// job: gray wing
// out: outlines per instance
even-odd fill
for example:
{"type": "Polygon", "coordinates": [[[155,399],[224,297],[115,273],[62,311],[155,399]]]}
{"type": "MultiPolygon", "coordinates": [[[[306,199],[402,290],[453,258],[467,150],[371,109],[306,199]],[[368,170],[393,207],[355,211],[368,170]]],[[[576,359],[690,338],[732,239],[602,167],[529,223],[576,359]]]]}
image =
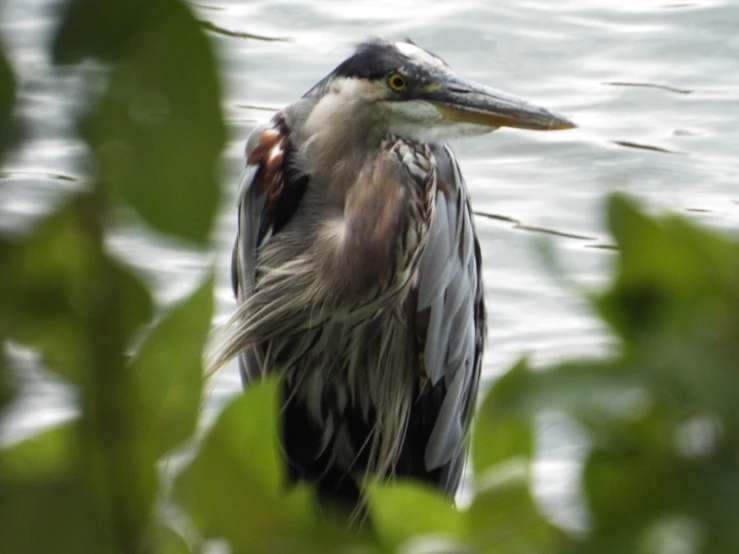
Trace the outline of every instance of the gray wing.
{"type": "MultiPolygon", "coordinates": [[[[266,204],[266,195],[257,192],[256,178],[262,163],[247,163],[241,174],[238,187],[238,230],[232,254],[232,284],[234,292],[240,304],[247,298],[253,294],[256,279],[255,270],[259,237],[260,219],[266,204]]],[[[254,350],[249,349],[239,354],[239,365],[243,384],[253,380],[261,374],[259,363],[254,350]]],[[[254,129],[247,143],[246,154],[247,160],[258,146],[260,137],[267,125],[254,129]]]]}
{"type": "Polygon", "coordinates": [[[426,470],[441,469],[442,485],[449,491],[455,491],[462,473],[467,433],[477,394],[486,329],[486,320],[480,251],[473,221],[468,191],[453,153],[447,145],[433,145],[432,150],[436,159],[438,179],[443,182],[438,186],[443,193],[437,195],[436,214],[429,240],[420,263],[419,272],[417,309],[425,321],[426,336],[421,338],[426,376],[429,380],[431,400],[438,413],[431,429],[424,455],[426,470]]]}
{"type": "MultiPolygon", "coordinates": [[[[257,276],[256,269],[259,249],[265,245],[273,235],[282,229],[295,212],[304,192],[307,178],[290,169],[290,159],[293,154],[291,139],[282,113],[278,113],[271,123],[255,128],[247,143],[246,154],[247,164],[240,177],[239,189],[238,230],[232,256],[232,283],[239,305],[254,294],[257,276]]],[[[239,365],[244,384],[263,377],[264,366],[261,362],[261,351],[258,347],[244,350],[239,354],[239,365]]]]}
{"type": "MultiPolygon", "coordinates": [[[[232,284],[235,296],[241,301],[252,293],[255,285],[255,278],[254,269],[256,265],[256,258],[258,242],[259,220],[266,202],[266,197],[257,193],[256,188],[256,176],[260,168],[260,163],[247,163],[241,173],[238,185],[238,203],[237,234],[232,253],[232,284]]],[[[269,126],[263,125],[254,130],[247,141],[246,150],[247,160],[258,146],[261,134],[269,126]]]]}

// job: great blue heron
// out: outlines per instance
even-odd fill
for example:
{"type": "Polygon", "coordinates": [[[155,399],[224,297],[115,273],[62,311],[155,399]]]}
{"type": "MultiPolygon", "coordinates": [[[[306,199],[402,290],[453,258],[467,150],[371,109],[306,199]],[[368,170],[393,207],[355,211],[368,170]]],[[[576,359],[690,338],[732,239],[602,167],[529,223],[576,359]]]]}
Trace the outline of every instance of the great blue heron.
{"type": "Polygon", "coordinates": [[[503,126],[540,130],[573,128],[567,119],[522,100],[458,77],[443,60],[411,43],[372,40],[359,45],[355,52],[295,103],[278,112],[269,125],[256,129],[247,143],[247,164],[240,182],[239,228],[232,259],[233,284],[239,303],[217,364],[239,355],[243,380],[248,384],[276,371],[282,376],[285,404],[282,413],[282,441],[291,479],[315,482],[321,495],[356,502],[358,498],[357,478],[368,472],[380,478],[411,477],[431,483],[451,495],[457,490],[463,468],[466,438],[478,386],[486,325],[480,254],[467,190],[452,150],[441,141],[486,133],[503,126]]]}

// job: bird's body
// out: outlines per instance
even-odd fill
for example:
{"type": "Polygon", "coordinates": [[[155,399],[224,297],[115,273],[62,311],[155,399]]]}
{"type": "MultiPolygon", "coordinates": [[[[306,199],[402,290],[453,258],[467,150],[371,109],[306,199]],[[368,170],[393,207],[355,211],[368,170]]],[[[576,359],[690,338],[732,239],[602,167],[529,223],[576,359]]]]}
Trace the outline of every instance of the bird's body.
{"type": "MultiPolygon", "coordinates": [[[[520,119],[530,128],[565,128],[569,123],[543,110],[521,102],[491,116],[478,110],[480,89],[466,89],[440,59],[409,43],[370,41],[297,102],[278,113],[269,125],[256,130],[247,146],[247,166],[241,181],[238,234],[233,255],[233,283],[240,304],[220,361],[238,355],[246,384],[274,371],[283,376],[282,440],[291,478],[316,483],[321,494],[357,502],[357,478],[368,472],[382,479],[408,476],[428,481],[451,495],[457,489],[463,466],[466,435],[478,386],[485,333],[485,316],[480,253],[467,190],[451,149],[435,140],[482,133],[520,119]],[[473,106],[472,112],[459,112],[462,104],[446,101],[444,87],[473,106]]],[[[519,101],[500,94],[503,104],[519,101]]]]}

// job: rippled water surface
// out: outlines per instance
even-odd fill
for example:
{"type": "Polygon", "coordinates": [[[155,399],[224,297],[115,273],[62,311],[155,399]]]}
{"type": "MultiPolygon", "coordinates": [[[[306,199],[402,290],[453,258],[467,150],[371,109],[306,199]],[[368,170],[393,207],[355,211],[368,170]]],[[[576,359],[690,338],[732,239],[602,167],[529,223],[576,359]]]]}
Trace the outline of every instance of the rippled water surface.
{"type": "MultiPolygon", "coordinates": [[[[472,195],[484,259],[490,330],[483,374],[488,382],[526,352],[538,363],[603,351],[610,343],[607,333],[592,317],[573,285],[599,286],[614,259],[602,221],[603,200],[611,190],[625,190],[657,209],[671,209],[736,235],[739,228],[739,195],[736,191],[739,160],[739,0],[674,3],[653,0],[473,1],[263,1],[211,0],[191,4],[204,24],[220,58],[230,139],[224,155],[224,180],[229,186],[217,228],[218,321],[225,319],[234,307],[228,280],[229,249],[235,230],[235,184],[245,139],[255,123],[269,118],[273,111],[297,98],[350,53],[352,44],[372,35],[390,38],[409,38],[440,56],[462,75],[527,98],[571,117],[580,128],[559,134],[506,130],[454,144],[472,195]],[[548,240],[562,267],[566,284],[551,279],[535,246],[548,240]]],[[[84,148],[71,138],[77,80],[51,69],[45,48],[53,27],[53,1],[8,0],[0,5],[2,34],[22,83],[21,106],[32,140],[10,158],[0,176],[0,229],[21,230],[84,180],[84,148]]],[[[186,294],[213,258],[162,241],[153,247],[147,237],[123,233],[110,246],[144,270],[154,282],[161,302],[170,302],[186,294]]],[[[45,380],[31,379],[8,434],[16,437],[69,415],[66,390],[45,380]]],[[[544,496],[570,486],[561,461],[570,459],[570,448],[553,443],[541,461],[544,496]]],[[[241,386],[234,366],[219,376],[210,399],[210,414],[241,386]]],[[[547,428],[557,438],[559,425],[554,419],[547,428]]]]}

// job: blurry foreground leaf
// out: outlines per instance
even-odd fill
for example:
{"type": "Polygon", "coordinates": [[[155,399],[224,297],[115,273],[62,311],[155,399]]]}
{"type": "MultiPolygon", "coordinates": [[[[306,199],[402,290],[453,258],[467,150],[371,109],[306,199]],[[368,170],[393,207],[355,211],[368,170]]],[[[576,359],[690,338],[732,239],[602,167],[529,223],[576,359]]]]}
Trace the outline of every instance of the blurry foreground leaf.
{"type": "Polygon", "coordinates": [[[437,491],[421,484],[408,481],[389,484],[373,484],[368,487],[370,510],[372,523],[383,544],[393,549],[397,549],[405,543],[423,538],[430,542],[443,540],[446,545],[456,540],[462,541],[464,529],[462,515],[453,507],[452,502],[437,491]]]}
{"type": "Polygon", "coordinates": [[[2,162],[4,154],[14,137],[14,132],[13,111],[15,104],[16,84],[12,69],[1,48],[0,49],[0,162],[2,162]]]}
{"type": "MultiPolygon", "coordinates": [[[[584,464],[583,485],[591,526],[584,537],[565,552],[596,553],[737,552],[739,543],[735,514],[739,512],[739,405],[736,394],[739,384],[739,244],[676,216],[648,217],[634,202],[617,195],[609,203],[609,223],[618,244],[619,258],[614,283],[602,294],[593,296],[593,304],[623,339],[621,351],[611,358],[569,362],[532,372],[520,364],[495,383],[481,411],[475,443],[504,432],[503,444],[511,444],[502,454],[526,453],[525,448],[509,438],[516,425],[527,425],[548,412],[564,412],[579,422],[592,444],[584,464]]],[[[531,515],[530,509],[515,510],[521,499],[506,498],[491,505],[484,485],[473,501],[469,517],[480,517],[487,522],[476,527],[492,533],[497,528],[512,531],[526,521],[505,520],[518,512],[531,515]]],[[[474,458],[484,466],[501,458],[486,446],[474,458]]],[[[525,543],[507,541],[500,552],[514,552],[525,543]]],[[[476,479],[483,485],[488,479],[484,470],[476,479]]],[[[532,548],[538,539],[531,536],[525,544],[532,548]]],[[[488,471],[500,471],[499,464],[488,471]]],[[[527,535],[518,533],[515,541],[527,535]]]]}
{"type": "Polygon", "coordinates": [[[141,431],[160,456],[191,435],[195,428],[201,400],[203,371],[202,364],[203,349],[209,332],[213,306],[213,278],[210,277],[186,300],[176,307],[152,330],[131,364],[137,401],[132,403],[132,411],[139,420],[141,431]]]}
{"type": "Polygon", "coordinates": [[[89,57],[98,58],[108,62],[116,62],[126,51],[132,39],[139,31],[148,13],[160,0],[70,0],[64,4],[60,14],[62,23],[57,32],[52,49],[53,61],[58,64],[67,64],[80,62],[89,57]]]}
{"type": "MultiPolygon", "coordinates": [[[[127,363],[127,356],[153,311],[150,293],[133,272],[110,255],[107,238],[112,214],[119,212],[122,198],[158,230],[206,245],[218,199],[217,164],[224,134],[214,60],[208,42],[186,4],[177,0],[73,0],[59,4],[65,18],[55,40],[55,62],[66,63],[94,58],[116,62],[95,75],[109,78],[104,94],[82,101],[89,109],[78,126],[92,151],[94,182],[47,217],[28,235],[0,246],[0,337],[30,346],[42,355],[44,366],[74,382],[77,421],[0,450],[0,551],[11,553],[186,552],[187,544],[158,527],[157,501],[165,501],[159,478],[158,458],[193,432],[201,397],[201,352],[212,314],[212,279],[152,330],[133,363],[127,363]]],[[[8,115],[15,87],[5,59],[0,54],[0,155],[6,143],[8,115]]],[[[90,81],[89,91],[100,90],[99,82],[90,81]]],[[[0,381],[5,377],[4,358],[0,364],[0,381]]]]}
{"type": "Polygon", "coordinates": [[[261,384],[250,386],[246,392],[226,407],[204,440],[201,448],[192,462],[177,479],[175,486],[175,497],[186,510],[205,538],[223,537],[228,539],[236,552],[275,552],[292,551],[289,545],[312,526],[315,508],[311,497],[300,487],[292,494],[288,494],[283,469],[283,461],[278,449],[278,431],[276,426],[279,397],[279,381],[272,380],[261,384]]]}
{"type": "Polygon", "coordinates": [[[657,513],[667,512],[681,504],[680,496],[683,491],[676,485],[688,476],[676,461],[642,450],[610,451],[596,448],[589,456],[585,467],[584,482],[593,519],[594,530],[613,542],[625,540],[620,546],[624,550],[636,549],[636,544],[629,544],[657,513]]]}
{"type": "Polygon", "coordinates": [[[90,554],[112,551],[111,536],[102,512],[97,508],[84,474],[87,469],[82,467],[74,424],[69,424],[49,430],[0,452],[0,534],[3,554],[25,554],[37,552],[48,552],[52,544],[54,553],[67,554],[90,554]]]}
{"type": "Polygon", "coordinates": [[[565,545],[565,535],[555,527],[540,513],[531,496],[528,464],[522,459],[512,459],[505,463],[499,464],[478,476],[476,494],[466,514],[468,527],[469,539],[474,545],[474,551],[495,554],[519,554],[549,553],[565,545]]]}
{"type": "Polygon", "coordinates": [[[192,552],[183,538],[170,528],[163,525],[158,525],[154,531],[152,540],[153,546],[153,551],[157,554],[190,554],[192,552]]]}
{"type": "MultiPolygon", "coordinates": [[[[514,457],[523,456],[527,459],[531,458],[533,451],[533,426],[527,415],[506,410],[501,399],[499,404],[499,395],[494,388],[486,396],[474,420],[472,448],[472,456],[474,471],[478,475],[496,464],[514,457]]],[[[525,360],[521,360],[502,380],[515,380],[527,371],[525,360]]]]}
{"type": "Polygon", "coordinates": [[[606,320],[624,337],[626,350],[638,360],[642,368],[660,382],[661,388],[707,410],[717,410],[730,424],[729,429],[739,441],[739,407],[735,392],[739,387],[739,303],[739,244],[678,217],[649,218],[631,201],[616,195],[609,204],[609,222],[622,252],[616,277],[611,289],[593,301],[606,320]]]}
{"type": "Polygon", "coordinates": [[[628,365],[598,361],[565,363],[545,370],[533,370],[521,361],[494,384],[489,393],[478,416],[480,431],[476,433],[474,444],[476,471],[484,471],[492,461],[499,461],[515,455],[531,456],[531,446],[528,442],[533,420],[538,413],[557,410],[587,421],[597,420],[605,422],[631,412],[635,402],[643,398],[639,393],[644,379],[628,365]],[[494,445],[492,439],[499,435],[502,442],[501,446],[494,445]],[[487,433],[493,433],[488,439],[487,433]]]}
{"type": "Polygon", "coordinates": [[[6,340],[0,329],[0,414],[4,410],[5,406],[11,402],[16,392],[15,384],[11,379],[8,366],[8,361],[6,357],[5,346],[6,340]]]}
{"type": "MultiPolygon", "coordinates": [[[[0,296],[0,324],[9,337],[35,348],[41,353],[48,368],[78,383],[91,368],[92,332],[101,316],[98,300],[101,294],[107,294],[110,283],[104,280],[95,253],[94,240],[84,223],[88,206],[86,201],[78,197],[41,222],[31,234],[12,247],[0,262],[0,289],[9,292],[0,296]]],[[[121,296],[124,341],[130,340],[141,325],[151,317],[152,307],[148,291],[131,271],[114,263],[115,281],[121,283],[121,290],[115,292],[121,296]]]]}
{"type": "Polygon", "coordinates": [[[49,429],[16,444],[0,452],[1,478],[18,482],[32,482],[36,480],[52,480],[75,474],[76,465],[79,461],[79,456],[76,432],[76,424],[71,423],[49,429]]]}
{"type": "MultiPolygon", "coordinates": [[[[607,293],[596,299],[595,303],[605,318],[627,341],[628,346],[642,346],[644,340],[651,340],[663,333],[696,333],[716,331],[739,333],[739,326],[734,309],[739,302],[739,245],[678,217],[651,218],[641,212],[634,202],[617,194],[610,200],[608,208],[609,223],[621,253],[613,286],[607,293]],[[715,329],[705,328],[709,320],[723,326],[715,329]]],[[[693,336],[699,340],[700,333],[693,336]]]]}
{"type": "Polygon", "coordinates": [[[127,1],[94,2],[79,0],[72,4],[56,42],[56,60],[77,59],[83,53],[97,57],[115,56],[119,64],[114,67],[107,92],[88,114],[82,131],[93,150],[101,182],[109,192],[121,195],[146,221],[157,229],[203,245],[207,243],[219,198],[219,188],[216,181],[219,158],[225,135],[220,104],[220,88],[211,46],[189,8],[177,0],[127,1]],[[94,33],[92,43],[78,40],[76,32],[94,33]],[[107,36],[97,29],[101,28],[111,33],[107,36]]]}

